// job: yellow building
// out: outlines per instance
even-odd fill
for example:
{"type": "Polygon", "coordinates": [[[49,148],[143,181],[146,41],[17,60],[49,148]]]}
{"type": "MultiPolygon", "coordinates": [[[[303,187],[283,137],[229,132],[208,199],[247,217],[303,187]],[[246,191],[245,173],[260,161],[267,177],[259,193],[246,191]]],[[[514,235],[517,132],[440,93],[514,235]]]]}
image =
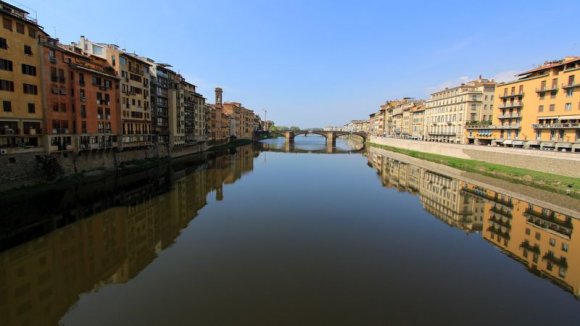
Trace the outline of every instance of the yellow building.
{"type": "Polygon", "coordinates": [[[511,82],[500,84],[496,87],[493,120],[493,126],[467,127],[467,138],[475,139],[475,143],[489,143],[502,146],[564,150],[571,151],[580,151],[580,84],[580,57],[567,57],[561,60],[547,62],[539,67],[519,74],[517,80],[511,82]]]}
{"type": "Polygon", "coordinates": [[[42,151],[44,129],[42,128],[44,111],[42,103],[41,61],[42,55],[39,39],[48,36],[36,22],[25,11],[0,0],[0,13],[2,20],[0,31],[0,99],[2,106],[0,110],[0,154],[6,154],[42,151]]]}

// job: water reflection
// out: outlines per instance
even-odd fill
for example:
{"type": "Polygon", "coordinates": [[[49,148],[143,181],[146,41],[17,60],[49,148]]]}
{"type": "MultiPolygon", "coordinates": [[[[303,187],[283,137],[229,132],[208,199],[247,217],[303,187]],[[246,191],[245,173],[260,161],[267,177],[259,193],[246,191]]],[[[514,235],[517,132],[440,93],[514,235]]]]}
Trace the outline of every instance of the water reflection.
{"type": "MultiPolygon", "coordinates": [[[[10,210],[10,215],[3,218],[0,227],[0,244],[4,250],[0,255],[0,316],[2,325],[55,325],[77,303],[81,294],[101,291],[106,285],[127,283],[150,265],[164,249],[170,247],[212,197],[217,201],[225,200],[223,185],[235,183],[254,169],[260,150],[248,146],[203,163],[179,162],[50,193],[26,199],[43,205],[26,205],[17,202],[2,204],[10,210]]],[[[389,219],[381,210],[375,219],[355,218],[350,225],[346,217],[361,213],[361,207],[351,210],[320,194],[329,192],[329,188],[311,188],[299,183],[293,193],[295,202],[276,202],[265,210],[286,209],[304,204],[308,208],[293,211],[288,218],[264,216],[237,221],[237,228],[230,232],[244,234],[249,237],[266,238],[271,250],[261,247],[265,242],[244,240],[248,247],[233,255],[240,255],[240,265],[211,261],[206,267],[214,274],[228,268],[245,270],[252,275],[269,268],[274,270],[269,281],[273,288],[316,310],[316,300],[310,301],[301,295],[316,293],[322,302],[334,301],[339,293],[357,301],[356,293],[373,298],[373,293],[388,298],[389,306],[398,307],[397,302],[415,305],[414,289],[407,288],[412,282],[424,280],[422,288],[433,282],[421,268],[415,281],[410,281],[417,252],[413,251],[413,242],[424,243],[401,230],[413,230],[409,225],[398,225],[391,220],[388,227],[379,231],[378,237],[370,236],[377,225],[369,222],[389,219]],[[348,212],[343,216],[331,214],[333,225],[326,224],[324,212],[340,213],[307,203],[310,197],[348,212]],[[363,272],[369,271],[380,280],[391,279],[406,286],[390,285],[376,290],[376,281],[363,272]],[[286,247],[300,233],[305,245],[295,252],[296,244],[286,247]],[[321,273],[320,280],[308,284],[310,273],[321,273]],[[396,243],[406,243],[409,247],[398,254],[396,243]],[[390,264],[392,256],[403,262],[399,266],[390,264]],[[300,292],[301,282],[314,292],[300,292]],[[327,298],[319,286],[320,282],[327,285],[327,298]],[[280,243],[270,238],[270,232],[281,237],[280,243]],[[369,261],[363,259],[367,253],[358,248],[370,249],[369,261]],[[275,226],[289,230],[288,234],[274,230],[275,226]],[[255,228],[238,230],[244,224],[251,224],[255,228]],[[377,257],[385,258],[383,249],[391,253],[381,262],[377,257]],[[371,291],[355,292],[366,285],[371,291]],[[373,249],[380,248],[381,252],[373,256],[373,249]],[[372,246],[379,238],[386,241],[372,246]],[[330,226],[333,232],[321,231],[330,226]],[[372,240],[368,244],[362,236],[372,240]],[[285,285],[290,291],[280,290],[285,285]],[[306,215],[310,210],[315,217],[306,215]],[[323,242],[322,249],[315,247],[323,242]]],[[[530,272],[549,279],[578,298],[580,288],[580,259],[578,237],[573,231],[579,222],[555,209],[550,210],[538,204],[487,189],[478,184],[451,177],[433,168],[411,164],[384,151],[371,148],[366,153],[369,165],[377,170],[383,186],[418,196],[424,209],[440,220],[471,235],[479,235],[510,257],[525,265],[530,272]]],[[[337,166],[348,159],[364,168],[364,158],[353,155],[317,156],[304,160],[306,166],[321,164],[319,169],[298,171],[318,177],[330,167],[324,165],[330,157],[337,166]]],[[[202,310],[210,306],[218,315],[223,307],[205,291],[184,296],[190,302],[210,302],[202,310]]],[[[249,289],[238,283],[216,278],[225,285],[223,292],[237,299],[249,289]],[[239,287],[238,292],[227,285],[239,287]]],[[[279,172],[292,167],[299,170],[296,160],[284,160],[283,168],[262,176],[263,185],[269,185],[279,172]]],[[[372,174],[367,182],[353,183],[362,197],[368,196],[363,189],[375,183],[372,174]]],[[[347,192],[330,192],[330,198],[349,204],[353,196],[343,197],[347,192]]],[[[275,151],[285,143],[278,140],[263,145],[262,150],[275,151]]],[[[324,146],[324,139],[309,138],[311,150],[324,146]]],[[[330,185],[335,176],[333,170],[328,172],[323,186],[330,185]]],[[[355,309],[378,309],[368,300],[355,309]]],[[[248,214],[256,209],[253,203],[239,209],[248,214]]],[[[362,176],[345,164],[340,171],[362,176]]],[[[262,285],[262,280],[249,279],[253,289],[262,285]]],[[[272,161],[279,163],[285,154],[273,154],[272,161]]],[[[448,276],[445,268],[429,274],[448,276]]],[[[410,310],[403,309],[399,320],[405,320],[410,310]]],[[[230,307],[248,307],[234,301],[230,307]]],[[[207,291],[217,291],[220,300],[220,290],[210,286],[207,291]]],[[[287,310],[294,314],[296,306],[289,305],[287,310]]],[[[454,287],[456,280],[440,287],[454,287]]],[[[338,146],[340,150],[352,145],[345,143],[338,146]]],[[[253,184],[247,188],[255,191],[259,185],[253,184]]],[[[369,203],[369,213],[378,208],[369,203]]],[[[198,253],[204,253],[205,248],[197,248],[198,253]]],[[[346,188],[340,184],[333,189],[346,188]]]]}
{"type": "MultiPolygon", "coordinates": [[[[166,166],[126,176],[117,180],[120,184],[107,184],[107,191],[94,192],[102,196],[84,196],[91,190],[81,187],[62,194],[49,196],[53,199],[59,198],[52,206],[47,203],[47,210],[59,213],[51,216],[44,214],[28,216],[31,223],[34,216],[39,220],[29,225],[21,225],[20,232],[14,230],[10,235],[4,228],[2,241],[3,247],[22,239],[27,235],[34,237],[38,231],[33,230],[40,225],[43,231],[51,222],[56,231],[34,239],[0,254],[0,313],[2,325],[55,325],[78,299],[80,294],[99,290],[104,285],[126,283],[137,275],[156,258],[161,251],[170,246],[188,224],[206,204],[208,194],[213,192],[217,200],[224,200],[223,185],[233,183],[252,170],[254,159],[258,153],[250,147],[238,148],[236,153],[215,158],[204,165],[175,170],[175,166],[166,166]],[[61,228],[57,227],[75,219],[74,223],[61,228]],[[70,209],[76,199],[81,200],[70,209]]],[[[9,227],[21,221],[3,224],[9,227]]]]}
{"type": "Polygon", "coordinates": [[[375,148],[370,148],[367,155],[369,166],[377,170],[384,187],[393,188],[417,195],[426,211],[449,225],[469,233],[477,233],[508,256],[521,263],[531,272],[541,277],[546,278],[575,296],[580,298],[580,251],[579,236],[572,231],[579,226],[579,221],[572,217],[536,204],[484,188],[478,184],[452,178],[427,167],[421,167],[401,160],[401,155],[394,159],[391,153],[375,148]]]}

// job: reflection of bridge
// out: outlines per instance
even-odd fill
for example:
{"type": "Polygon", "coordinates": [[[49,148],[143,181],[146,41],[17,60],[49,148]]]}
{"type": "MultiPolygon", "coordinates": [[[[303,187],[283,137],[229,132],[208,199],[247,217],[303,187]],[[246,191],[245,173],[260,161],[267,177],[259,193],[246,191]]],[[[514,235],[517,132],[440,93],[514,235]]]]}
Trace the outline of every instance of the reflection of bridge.
{"type": "Polygon", "coordinates": [[[367,134],[363,132],[356,132],[334,131],[320,131],[300,130],[295,131],[284,131],[283,134],[285,137],[287,142],[294,143],[294,138],[299,135],[303,135],[314,134],[319,135],[325,137],[327,144],[332,144],[334,147],[337,138],[343,136],[354,135],[362,138],[363,142],[366,142],[367,134]]]}
{"type": "Polygon", "coordinates": [[[260,147],[260,151],[269,152],[299,153],[310,154],[340,154],[361,153],[365,151],[364,145],[362,148],[354,150],[346,150],[338,149],[330,143],[327,143],[327,146],[323,149],[313,149],[315,150],[308,149],[296,148],[293,142],[285,142],[282,147],[277,147],[262,143],[260,147]]]}

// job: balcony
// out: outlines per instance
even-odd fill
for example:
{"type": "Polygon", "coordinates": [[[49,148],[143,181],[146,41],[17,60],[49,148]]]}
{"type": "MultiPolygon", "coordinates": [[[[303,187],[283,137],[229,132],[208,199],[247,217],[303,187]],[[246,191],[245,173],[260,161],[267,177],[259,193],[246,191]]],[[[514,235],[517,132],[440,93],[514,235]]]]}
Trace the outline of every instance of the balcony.
{"type": "Polygon", "coordinates": [[[490,212],[491,212],[504,216],[508,218],[512,218],[512,213],[509,211],[511,210],[503,209],[502,208],[497,206],[494,206],[490,208],[490,212]]]}
{"type": "Polygon", "coordinates": [[[508,99],[513,98],[520,97],[520,98],[524,96],[524,93],[522,92],[518,93],[505,94],[500,96],[500,99],[508,99]]]}
{"type": "Polygon", "coordinates": [[[550,88],[545,87],[536,89],[536,93],[542,94],[547,92],[551,92],[555,93],[559,90],[557,86],[556,87],[555,85],[550,88]]]}
{"type": "Polygon", "coordinates": [[[56,57],[49,57],[49,62],[53,64],[56,64],[57,62],[57,61],[56,57]]]}
{"type": "Polygon", "coordinates": [[[566,216],[565,220],[557,219],[554,212],[549,213],[537,212],[532,209],[528,208],[523,215],[527,217],[527,221],[539,227],[551,230],[569,237],[572,233],[573,226],[571,217],[566,216]]]}
{"type": "Polygon", "coordinates": [[[547,260],[547,261],[552,263],[563,268],[567,268],[568,266],[567,259],[564,257],[557,257],[551,252],[547,252],[542,258],[542,260],[547,260]]]}
{"type": "Polygon", "coordinates": [[[531,126],[535,129],[541,129],[539,130],[545,129],[543,130],[550,129],[580,129],[580,123],[555,123],[553,124],[534,124],[531,126]]]}
{"type": "Polygon", "coordinates": [[[500,105],[499,106],[500,109],[513,108],[519,108],[523,107],[523,103],[520,101],[516,102],[513,102],[500,105]]]}
{"type": "Polygon", "coordinates": [[[518,123],[514,124],[497,125],[496,124],[495,129],[521,129],[521,125],[518,123]]]}
{"type": "Polygon", "coordinates": [[[538,254],[540,254],[540,249],[538,245],[537,244],[531,245],[528,240],[524,240],[520,245],[519,247],[528,251],[538,254]]]}

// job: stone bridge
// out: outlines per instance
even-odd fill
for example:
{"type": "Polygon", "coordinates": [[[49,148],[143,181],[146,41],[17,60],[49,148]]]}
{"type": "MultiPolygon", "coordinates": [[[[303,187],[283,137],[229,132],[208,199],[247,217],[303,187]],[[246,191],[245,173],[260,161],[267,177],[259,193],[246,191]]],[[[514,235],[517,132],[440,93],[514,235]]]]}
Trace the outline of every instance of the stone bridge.
{"type": "Polygon", "coordinates": [[[327,144],[331,144],[334,146],[338,137],[351,135],[355,135],[362,138],[364,144],[367,139],[367,134],[363,132],[357,132],[335,131],[322,131],[300,130],[297,131],[286,131],[282,132],[287,142],[293,143],[296,136],[301,135],[316,134],[325,137],[327,144]]]}

